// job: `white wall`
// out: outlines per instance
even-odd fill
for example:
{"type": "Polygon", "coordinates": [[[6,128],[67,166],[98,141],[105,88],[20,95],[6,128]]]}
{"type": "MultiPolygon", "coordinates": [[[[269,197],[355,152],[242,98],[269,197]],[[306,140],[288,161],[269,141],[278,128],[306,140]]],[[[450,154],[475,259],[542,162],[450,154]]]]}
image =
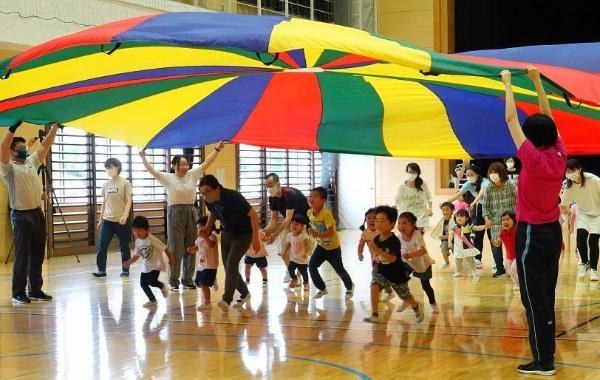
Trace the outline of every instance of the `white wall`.
{"type": "Polygon", "coordinates": [[[361,155],[339,154],[338,183],[338,224],[340,228],[349,229],[356,229],[364,221],[364,212],[376,205],[375,188],[375,156],[369,156],[361,155]]]}

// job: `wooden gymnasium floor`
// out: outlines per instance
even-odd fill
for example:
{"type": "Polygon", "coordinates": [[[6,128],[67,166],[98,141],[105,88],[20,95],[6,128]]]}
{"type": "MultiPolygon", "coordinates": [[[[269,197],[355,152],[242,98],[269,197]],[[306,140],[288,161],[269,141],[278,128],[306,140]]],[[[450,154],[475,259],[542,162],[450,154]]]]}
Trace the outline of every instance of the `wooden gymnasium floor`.
{"type": "MultiPolygon", "coordinates": [[[[0,265],[0,379],[128,379],[143,378],[166,379],[201,378],[214,379],[247,379],[251,378],[290,379],[318,378],[323,379],[478,379],[501,379],[518,378],[514,367],[530,358],[525,317],[517,292],[513,293],[511,280],[492,280],[489,267],[490,254],[485,255],[485,269],[480,282],[471,282],[465,278],[453,279],[451,270],[442,270],[436,263],[433,284],[441,311],[434,317],[427,306],[425,322],[417,324],[411,311],[396,313],[397,298],[385,306],[387,323],[374,325],[363,323],[361,319],[369,313],[370,263],[358,261],[354,253],[359,231],[342,232],[345,264],[357,285],[354,300],[344,301],[341,284],[329,265],[325,263],[325,276],[330,294],[323,299],[313,300],[299,292],[289,294],[281,282],[284,272],[280,259],[273,255],[269,257],[271,282],[264,292],[257,269],[253,270],[251,307],[224,315],[215,308],[207,312],[195,312],[196,292],[172,293],[166,301],[158,294],[159,306],[154,313],[141,307],[146,299],[138,284],[140,265],[134,266],[130,279],[119,278],[118,253],[109,254],[109,277],[95,280],[90,274],[95,268],[95,255],[84,255],[79,265],[73,257],[52,258],[44,266],[45,289],[56,301],[12,307],[10,298],[11,266],[0,265]]],[[[572,253],[563,255],[557,294],[557,379],[600,379],[600,292],[598,285],[576,279],[576,256],[572,253]]],[[[419,283],[414,280],[409,284],[417,298],[425,300],[419,283]]],[[[429,241],[430,252],[440,262],[437,244],[429,241]]],[[[223,272],[220,268],[219,283],[223,283],[223,272]]],[[[219,299],[221,289],[213,299],[219,299]]]]}

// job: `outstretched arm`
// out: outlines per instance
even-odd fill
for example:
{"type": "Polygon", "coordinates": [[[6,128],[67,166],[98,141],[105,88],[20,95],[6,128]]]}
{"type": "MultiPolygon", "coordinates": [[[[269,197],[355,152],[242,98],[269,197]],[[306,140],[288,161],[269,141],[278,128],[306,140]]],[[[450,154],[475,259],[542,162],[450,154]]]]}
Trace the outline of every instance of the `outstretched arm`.
{"type": "Polygon", "coordinates": [[[161,174],[160,172],[156,170],[152,164],[147,160],[145,153],[145,149],[139,150],[139,154],[142,160],[142,162],[144,166],[148,171],[155,179],[160,180],[161,174]]]}
{"type": "Polygon", "coordinates": [[[526,139],[519,122],[514,97],[511,80],[511,73],[507,70],[503,70],[501,73],[503,82],[505,87],[505,99],[506,107],[505,116],[509,131],[518,151],[526,139]]]}
{"type": "Polygon", "coordinates": [[[535,87],[537,93],[540,112],[541,113],[551,118],[553,118],[549,102],[541,81],[540,73],[536,67],[529,65],[527,68],[528,76],[533,83],[535,87]]]}
{"type": "Polygon", "coordinates": [[[54,142],[58,129],[61,128],[60,124],[54,122],[51,126],[50,131],[48,132],[46,137],[37,150],[38,156],[39,161],[43,164],[46,159],[46,157],[51,147],[54,142]]]}

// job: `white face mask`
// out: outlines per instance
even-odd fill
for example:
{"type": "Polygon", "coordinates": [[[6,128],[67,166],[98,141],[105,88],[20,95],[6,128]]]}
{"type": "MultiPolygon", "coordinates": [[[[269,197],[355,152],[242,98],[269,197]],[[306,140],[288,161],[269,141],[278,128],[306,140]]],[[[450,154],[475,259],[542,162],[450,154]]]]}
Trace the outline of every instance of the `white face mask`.
{"type": "Polygon", "coordinates": [[[576,171],[574,172],[566,173],[566,178],[572,181],[577,182],[580,180],[580,176],[578,172],[576,171]]]}
{"type": "Polygon", "coordinates": [[[493,183],[498,183],[500,181],[500,177],[499,174],[495,173],[492,173],[488,175],[490,179],[493,183]]]}
{"type": "Polygon", "coordinates": [[[266,189],[271,197],[275,197],[277,194],[279,190],[279,186],[274,186],[266,189]]]}
{"type": "Polygon", "coordinates": [[[407,173],[409,172],[405,173],[405,180],[407,181],[411,181],[411,182],[415,181],[418,175],[415,173],[407,173]]]}
{"type": "Polygon", "coordinates": [[[118,175],[117,169],[115,168],[110,168],[105,170],[109,178],[116,178],[118,175]]]}
{"type": "Polygon", "coordinates": [[[477,181],[477,176],[468,176],[467,178],[468,182],[473,183],[471,184],[475,184],[477,181]]]}
{"type": "Polygon", "coordinates": [[[509,169],[513,169],[514,167],[514,162],[510,161],[509,160],[506,164],[507,168],[509,169]]]}

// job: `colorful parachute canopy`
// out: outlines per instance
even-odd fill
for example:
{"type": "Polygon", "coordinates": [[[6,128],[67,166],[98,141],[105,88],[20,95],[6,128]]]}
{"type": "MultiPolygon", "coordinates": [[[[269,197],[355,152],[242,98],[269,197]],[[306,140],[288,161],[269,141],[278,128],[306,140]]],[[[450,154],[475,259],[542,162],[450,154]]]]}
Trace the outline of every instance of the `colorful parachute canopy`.
{"type": "MultiPolygon", "coordinates": [[[[42,44],[0,64],[0,124],[8,125],[20,118],[36,123],[55,121],[140,147],[191,147],[224,140],[262,146],[380,155],[452,158],[510,156],[515,149],[504,121],[503,87],[498,73],[507,66],[482,64],[432,52],[351,28],[284,17],[265,17],[209,13],[172,13],[129,19],[97,27],[42,44]]],[[[597,125],[600,115],[592,100],[566,87],[559,81],[545,81],[546,91],[558,95],[550,98],[557,120],[570,152],[582,154],[599,153],[600,129],[597,125]],[[588,102],[576,109],[568,107],[562,94],[588,102]]],[[[538,110],[534,88],[517,64],[512,69],[520,119],[538,110]]]]}

